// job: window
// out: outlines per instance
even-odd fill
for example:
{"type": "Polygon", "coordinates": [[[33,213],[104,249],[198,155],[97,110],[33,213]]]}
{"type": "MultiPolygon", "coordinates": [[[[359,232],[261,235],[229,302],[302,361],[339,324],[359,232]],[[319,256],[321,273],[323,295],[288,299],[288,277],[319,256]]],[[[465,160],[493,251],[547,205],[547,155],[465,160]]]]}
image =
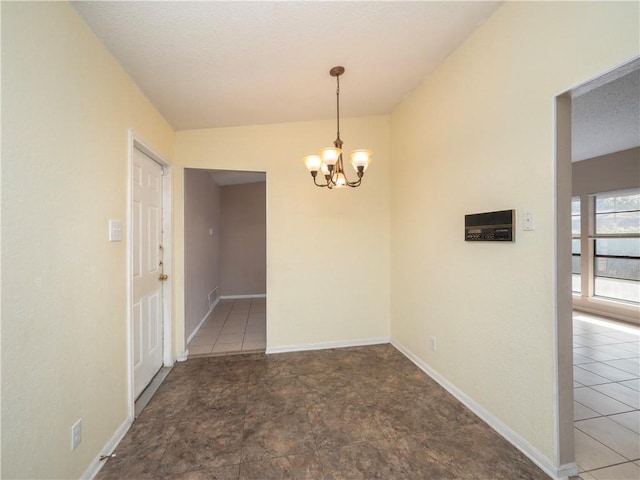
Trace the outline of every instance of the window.
{"type": "Polygon", "coordinates": [[[573,197],[571,201],[572,238],[572,291],[576,293],[581,293],[581,240],[580,236],[581,232],[581,214],[580,210],[581,206],[580,197],[573,197]]]}
{"type": "Polygon", "coordinates": [[[594,275],[594,295],[629,302],[640,303],[640,189],[602,193],[595,194],[594,234],[592,238],[594,243],[593,267],[594,275]]]}

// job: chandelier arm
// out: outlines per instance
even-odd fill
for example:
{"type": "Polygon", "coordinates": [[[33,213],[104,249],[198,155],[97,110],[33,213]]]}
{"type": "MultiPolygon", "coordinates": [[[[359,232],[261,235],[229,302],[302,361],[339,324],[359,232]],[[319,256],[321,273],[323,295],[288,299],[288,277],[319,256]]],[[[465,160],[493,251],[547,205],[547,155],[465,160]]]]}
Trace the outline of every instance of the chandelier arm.
{"type": "Polygon", "coordinates": [[[329,185],[327,184],[322,184],[318,183],[316,177],[313,177],[314,183],[317,187],[326,187],[329,185]]]}
{"type": "MultiPolygon", "coordinates": [[[[346,185],[352,187],[356,187],[360,185],[363,177],[359,177],[357,181],[351,181],[349,180],[344,167],[343,162],[342,154],[341,152],[338,162],[336,164],[336,168],[339,164],[339,171],[342,172],[346,182],[346,185]]],[[[336,171],[338,170],[337,168],[333,170],[336,171]]]]}
{"type": "Polygon", "coordinates": [[[330,171],[330,175],[329,176],[325,176],[328,188],[330,189],[334,187],[336,184],[334,178],[334,177],[337,178],[336,169],[335,167],[334,169],[330,171]]]}
{"type": "Polygon", "coordinates": [[[340,153],[338,160],[336,163],[336,168],[334,168],[334,172],[336,172],[335,176],[334,185],[338,185],[337,181],[341,173],[346,183],[345,184],[349,183],[345,169],[344,169],[342,153],[340,153]]]}

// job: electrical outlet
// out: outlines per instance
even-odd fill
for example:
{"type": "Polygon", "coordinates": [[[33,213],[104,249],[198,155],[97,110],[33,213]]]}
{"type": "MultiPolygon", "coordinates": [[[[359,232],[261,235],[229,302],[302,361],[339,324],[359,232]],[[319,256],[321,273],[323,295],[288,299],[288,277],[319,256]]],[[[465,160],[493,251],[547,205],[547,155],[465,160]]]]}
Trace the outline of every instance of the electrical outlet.
{"type": "Polygon", "coordinates": [[[82,420],[78,419],[71,428],[71,448],[72,452],[81,442],[82,438],[82,420]]]}
{"type": "Polygon", "coordinates": [[[437,350],[437,339],[435,336],[431,336],[430,339],[430,347],[432,351],[436,352],[437,350]]]}

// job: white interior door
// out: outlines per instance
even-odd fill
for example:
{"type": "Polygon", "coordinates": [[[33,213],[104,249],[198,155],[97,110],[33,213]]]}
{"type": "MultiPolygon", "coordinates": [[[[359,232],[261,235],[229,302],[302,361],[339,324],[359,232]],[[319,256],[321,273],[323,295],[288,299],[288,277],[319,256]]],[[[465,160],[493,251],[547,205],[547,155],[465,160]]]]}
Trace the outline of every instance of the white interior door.
{"type": "Polygon", "coordinates": [[[162,167],[138,149],[134,149],[132,185],[133,202],[132,210],[132,301],[134,398],[138,397],[162,366],[163,362],[162,273],[162,167]]]}

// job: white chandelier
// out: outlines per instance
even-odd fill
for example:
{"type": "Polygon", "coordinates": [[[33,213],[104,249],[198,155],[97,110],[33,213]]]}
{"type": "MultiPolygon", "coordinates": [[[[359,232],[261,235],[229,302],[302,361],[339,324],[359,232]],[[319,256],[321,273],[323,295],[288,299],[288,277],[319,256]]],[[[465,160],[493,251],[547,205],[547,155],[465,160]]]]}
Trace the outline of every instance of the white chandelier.
{"type": "Polygon", "coordinates": [[[362,178],[371,160],[372,151],[364,149],[354,150],[349,153],[351,163],[358,177],[357,181],[349,181],[345,173],[343,164],[342,149],[343,142],[340,138],[339,98],[340,88],[340,77],[345,71],[344,67],[340,66],[335,66],[330,71],[331,76],[336,77],[337,85],[336,95],[337,99],[337,137],[334,142],[334,147],[329,147],[321,149],[317,155],[308,155],[303,158],[304,163],[311,174],[315,185],[319,187],[338,188],[342,188],[346,186],[353,187],[361,186],[362,178]],[[317,176],[320,170],[324,176],[326,183],[318,183],[317,176]]]}

